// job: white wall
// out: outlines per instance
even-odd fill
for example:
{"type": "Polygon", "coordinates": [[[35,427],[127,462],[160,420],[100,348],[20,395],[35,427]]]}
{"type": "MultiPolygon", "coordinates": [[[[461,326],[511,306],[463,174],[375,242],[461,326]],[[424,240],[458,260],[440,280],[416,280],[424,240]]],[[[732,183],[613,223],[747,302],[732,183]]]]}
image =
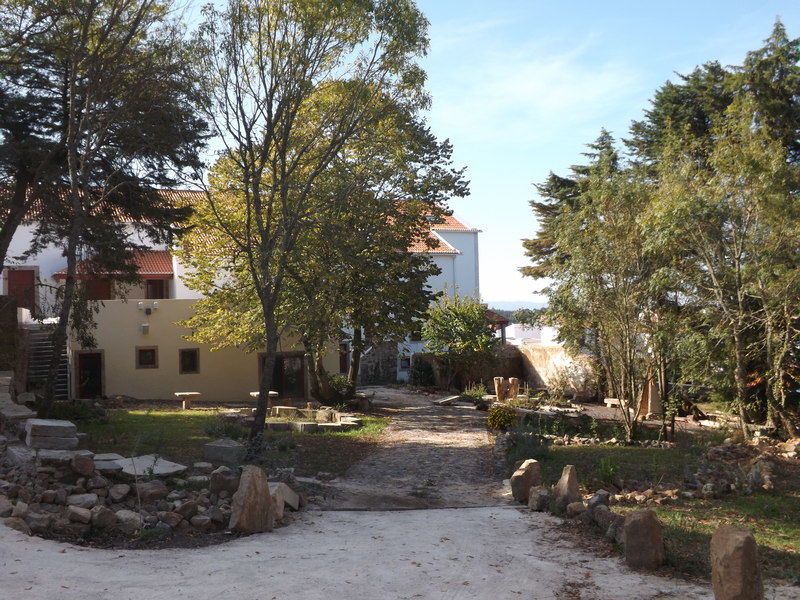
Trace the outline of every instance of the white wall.
{"type": "MultiPolygon", "coordinates": [[[[10,267],[21,266],[37,269],[37,275],[41,284],[38,290],[37,298],[38,308],[46,316],[52,316],[52,311],[54,292],[53,288],[57,283],[52,277],[53,273],[65,267],[66,262],[60,249],[50,245],[36,255],[23,260],[19,260],[15,258],[29,250],[36,227],[32,225],[21,225],[13,237],[9,249],[6,262],[10,267]]],[[[2,279],[0,285],[0,293],[4,294],[8,293],[7,280],[7,268],[2,273],[2,279]]]]}
{"type": "Polygon", "coordinates": [[[461,295],[480,296],[478,254],[478,231],[462,231],[436,230],[439,235],[460,252],[453,259],[453,285],[461,295]]]}

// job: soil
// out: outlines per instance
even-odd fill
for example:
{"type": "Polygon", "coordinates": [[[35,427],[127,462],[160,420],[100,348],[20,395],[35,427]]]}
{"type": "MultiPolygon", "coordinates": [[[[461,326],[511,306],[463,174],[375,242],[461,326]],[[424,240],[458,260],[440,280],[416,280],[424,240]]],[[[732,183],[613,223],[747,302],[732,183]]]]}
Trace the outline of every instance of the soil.
{"type": "Polygon", "coordinates": [[[492,472],[492,452],[493,440],[486,427],[486,413],[475,410],[472,406],[435,406],[430,397],[419,395],[401,388],[376,387],[362,389],[366,394],[374,394],[372,401],[377,413],[391,418],[391,422],[380,439],[376,450],[347,470],[344,476],[330,484],[320,505],[325,510],[376,510],[490,506],[508,502],[492,472]]]}

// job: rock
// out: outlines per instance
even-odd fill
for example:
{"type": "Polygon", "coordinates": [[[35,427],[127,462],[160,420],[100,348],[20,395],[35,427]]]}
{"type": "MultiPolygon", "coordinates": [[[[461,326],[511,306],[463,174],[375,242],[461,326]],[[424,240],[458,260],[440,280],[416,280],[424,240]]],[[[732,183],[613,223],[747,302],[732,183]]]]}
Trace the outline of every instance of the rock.
{"type": "Polygon", "coordinates": [[[123,509],[116,512],[116,517],[118,522],[118,526],[120,530],[126,533],[131,534],[141,529],[143,520],[139,514],[130,510],[123,509]]]}
{"type": "Polygon", "coordinates": [[[245,451],[245,446],[237,441],[225,438],[204,444],[203,449],[204,458],[209,461],[218,463],[239,464],[244,457],[245,451]]]}
{"type": "Polygon", "coordinates": [[[163,482],[159,480],[152,480],[152,481],[135,484],[135,489],[142,503],[149,503],[153,501],[165,498],[168,495],[169,491],[163,482]]]}
{"type": "Polygon", "coordinates": [[[194,489],[198,488],[207,487],[210,482],[210,477],[206,475],[195,475],[187,478],[187,484],[191,485],[194,489]]]}
{"type": "Polygon", "coordinates": [[[210,517],[203,515],[196,515],[191,518],[190,522],[192,526],[201,531],[205,531],[209,529],[212,521],[210,517]]]}
{"type": "Polygon", "coordinates": [[[74,494],[67,497],[66,501],[67,505],[75,506],[89,509],[98,504],[98,496],[93,493],[83,493],[81,494],[74,494]]]}
{"type": "Polygon", "coordinates": [[[533,459],[527,459],[516,470],[511,477],[510,483],[513,497],[516,501],[524,504],[528,502],[528,495],[530,488],[541,484],[541,468],[539,462],[533,459]]]}
{"type": "Polygon", "coordinates": [[[220,494],[223,490],[229,494],[235,493],[239,486],[239,482],[240,478],[238,474],[226,466],[221,466],[211,473],[209,485],[209,491],[213,494],[220,494]]]}
{"type": "Polygon", "coordinates": [[[602,505],[609,506],[611,494],[607,491],[602,489],[597,491],[596,491],[592,498],[588,502],[588,507],[591,511],[598,506],[602,505]]]}
{"type": "Polygon", "coordinates": [[[568,504],[566,508],[566,515],[569,519],[577,516],[587,511],[586,505],[581,501],[568,504]]]}
{"type": "Polygon", "coordinates": [[[117,503],[123,500],[127,496],[131,489],[131,486],[127,484],[115,484],[109,487],[109,496],[113,503],[117,503]]]}
{"type": "Polygon", "coordinates": [[[70,450],[76,448],[78,445],[78,437],[72,437],[63,438],[59,437],[34,437],[28,434],[26,438],[26,445],[31,448],[42,449],[70,450]]]}
{"type": "Polygon", "coordinates": [[[93,458],[80,454],[75,454],[70,461],[70,466],[73,471],[82,476],[91,477],[95,470],[95,463],[93,458]]]}
{"type": "Polygon", "coordinates": [[[109,528],[115,525],[117,521],[117,516],[113,511],[103,506],[99,505],[91,508],[91,522],[95,527],[104,528],[109,528]]]}
{"type": "Polygon", "coordinates": [[[712,499],[716,496],[716,492],[714,484],[709,482],[703,485],[701,491],[701,496],[705,499],[712,499]]]}
{"type": "Polygon", "coordinates": [[[275,518],[275,507],[272,497],[269,492],[267,477],[261,468],[253,465],[248,465],[243,468],[239,486],[232,499],[229,529],[244,533],[255,533],[273,530],[275,518]]]}
{"type": "Polygon", "coordinates": [[[226,523],[230,515],[226,515],[219,507],[212,507],[204,514],[207,516],[215,523],[220,524],[226,523]]]}
{"type": "Polygon", "coordinates": [[[74,437],[77,433],[77,428],[75,424],[65,420],[43,419],[35,419],[28,419],[25,426],[25,431],[29,436],[38,437],[46,437],[67,438],[74,437]]]}
{"type": "Polygon", "coordinates": [[[209,462],[195,462],[192,468],[202,473],[210,473],[213,469],[213,464],[209,462]]]}
{"type": "Polygon", "coordinates": [[[556,510],[561,512],[565,511],[568,504],[575,502],[581,501],[581,496],[579,492],[576,468],[572,465],[566,465],[563,469],[562,474],[560,479],[553,489],[553,494],[556,510]]]}
{"type": "Polygon", "coordinates": [[[530,510],[540,512],[548,510],[551,497],[551,493],[549,488],[542,486],[535,486],[530,489],[528,495],[528,506],[530,510]]]}
{"type": "Polygon", "coordinates": [[[4,520],[4,525],[10,528],[18,531],[23,533],[27,535],[31,535],[32,531],[28,524],[21,518],[17,517],[9,517],[4,520]]]}
{"type": "Polygon", "coordinates": [[[189,500],[176,507],[174,511],[179,514],[185,519],[189,519],[193,516],[197,514],[198,510],[198,506],[197,501],[189,500]]]}
{"type": "Polygon", "coordinates": [[[73,505],[69,505],[64,514],[67,519],[72,522],[87,523],[91,521],[92,512],[88,509],[73,505]]]}
{"type": "Polygon", "coordinates": [[[173,490],[169,492],[166,498],[167,501],[172,502],[186,498],[189,494],[184,490],[173,490]]]}
{"type": "Polygon", "coordinates": [[[0,495],[0,518],[5,518],[11,516],[14,507],[8,498],[4,495],[0,495]]]}
{"type": "Polygon", "coordinates": [[[178,475],[186,471],[188,467],[164,459],[152,454],[123,459],[115,461],[122,467],[121,473],[132,478],[146,478],[169,477],[178,475]]]}
{"type": "Polygon", "coordinates": [[[38,463],[43,466],[50,466],[58,468],[64,467],[70,464],[71,460],[75,456],[74,452],[67,450],[53,450],[43,449],[38,451],[37,456],[38,463]]]}
{"type": "Polygon", "coordinates": [[[23,518],[28,514],[29,508],[28,504],[22,500],[18,500],[12,511],[11,515],[12,517],[23,518]]]}
{"type": "Polygon", "coordinates": [[[102,476],[98,475],[88,479],[85,486],[87,490],[95,490],[99,488],[107,488],[109,484],[108,480],[102,476]]]}
{"type": "Polygon", "coordinates": [[[640,510],[630,513],[626,518],[624,524],[623,542],[625,549],[625,562],[631,569],[655,569],[663,564],[665,552],[661,526],[653,510],[640,510]]]}
{"type": "Polygon", "coordinates": [[[159,511],[157,514],[159,521],[167,524],[171,528],[177,527],[179,523],[183,520],[182,516],[176,512],[170,511],[159,511]]]}
{"type": "Polygon", "coordinates": [[[712,537],[711,548],[712,583],[715,600],[763,600],[764,594],[757,547],[754,537],[749,530],[735,526],[723,525],[718,528],[712,537]]]}
{"type": "Polygon", "coordinates": [[[49,514],[29,512],[24,519],[33,533],[43,534],[49,531],[53,522],[53,516],[49,514]]]}
{"type": "Polygon", "coordinates": [[[276,518],[283,519],[285,505],[295,510],[299,510],[300,506],[300,497],[286,484],[279,481],[274,483],[269,483],[269,490],[275,503],[276,509],[276,518]]]}

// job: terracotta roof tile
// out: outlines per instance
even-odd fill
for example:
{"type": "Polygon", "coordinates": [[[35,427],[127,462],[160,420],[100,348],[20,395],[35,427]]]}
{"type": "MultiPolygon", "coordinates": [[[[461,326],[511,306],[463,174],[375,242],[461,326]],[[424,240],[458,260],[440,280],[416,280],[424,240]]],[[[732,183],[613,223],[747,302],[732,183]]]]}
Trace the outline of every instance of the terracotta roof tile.
{"type": "Polygon", "coordinates": [[[451,245],[433,230],[432,229],[430,238],[418,240],[411,245],[408,250],[412,253],[441,254],[447,254],[451,255],[460,254],[460,251],[451,245]],[[430,240],[432,240],[439,243],[435,248],[430,240]]]}
{"type": "MultiPolygon", "coordinates": [[[[137,266],[137,270],[140,277],[154,279],[165,279],[172,278],[174,274],[173,272],[172,255],[169,251],[159,251],[151,250],[149,251],[138,251],[133,253],[133,261],[137,266]]],[[[53,274],[54,279],[64,279],[66,276],[66,269],[61,269],[53,274]]],[[[81,265],[84,261],[80,261],[77,270],[79,275],[84,270],[81,265]]]]}

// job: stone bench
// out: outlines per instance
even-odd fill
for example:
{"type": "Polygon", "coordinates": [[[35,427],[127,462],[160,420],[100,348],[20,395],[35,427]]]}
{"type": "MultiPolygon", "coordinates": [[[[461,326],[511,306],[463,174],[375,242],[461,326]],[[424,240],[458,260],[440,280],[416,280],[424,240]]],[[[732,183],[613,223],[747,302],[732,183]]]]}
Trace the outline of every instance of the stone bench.
{"type": "Polygon", "coordinates": [[[174,395],[181,401],[183,410],[187,410],[191,409],[192,402],[197,399],[201,396],[201,392],[175,392],[174,395]]]}
{"type": "MultiPolygon", "coordinates": [[[[269,391],[268,396],[267,409],[270,410],[273,405],[273,400],[278,398],[279,394],[275,391],[269,391]]],[[[259,397],[260,392],[254,391],[249,394],[251,398],[255,399],[257,401],[259,397]]]]}
{"type": "Polygon", "coordinates": [[[605,398],[604,401],[605,405],[610,408],[615,407],[620,407],[621,403],[619,399],[615,398],[605,398]]]}

